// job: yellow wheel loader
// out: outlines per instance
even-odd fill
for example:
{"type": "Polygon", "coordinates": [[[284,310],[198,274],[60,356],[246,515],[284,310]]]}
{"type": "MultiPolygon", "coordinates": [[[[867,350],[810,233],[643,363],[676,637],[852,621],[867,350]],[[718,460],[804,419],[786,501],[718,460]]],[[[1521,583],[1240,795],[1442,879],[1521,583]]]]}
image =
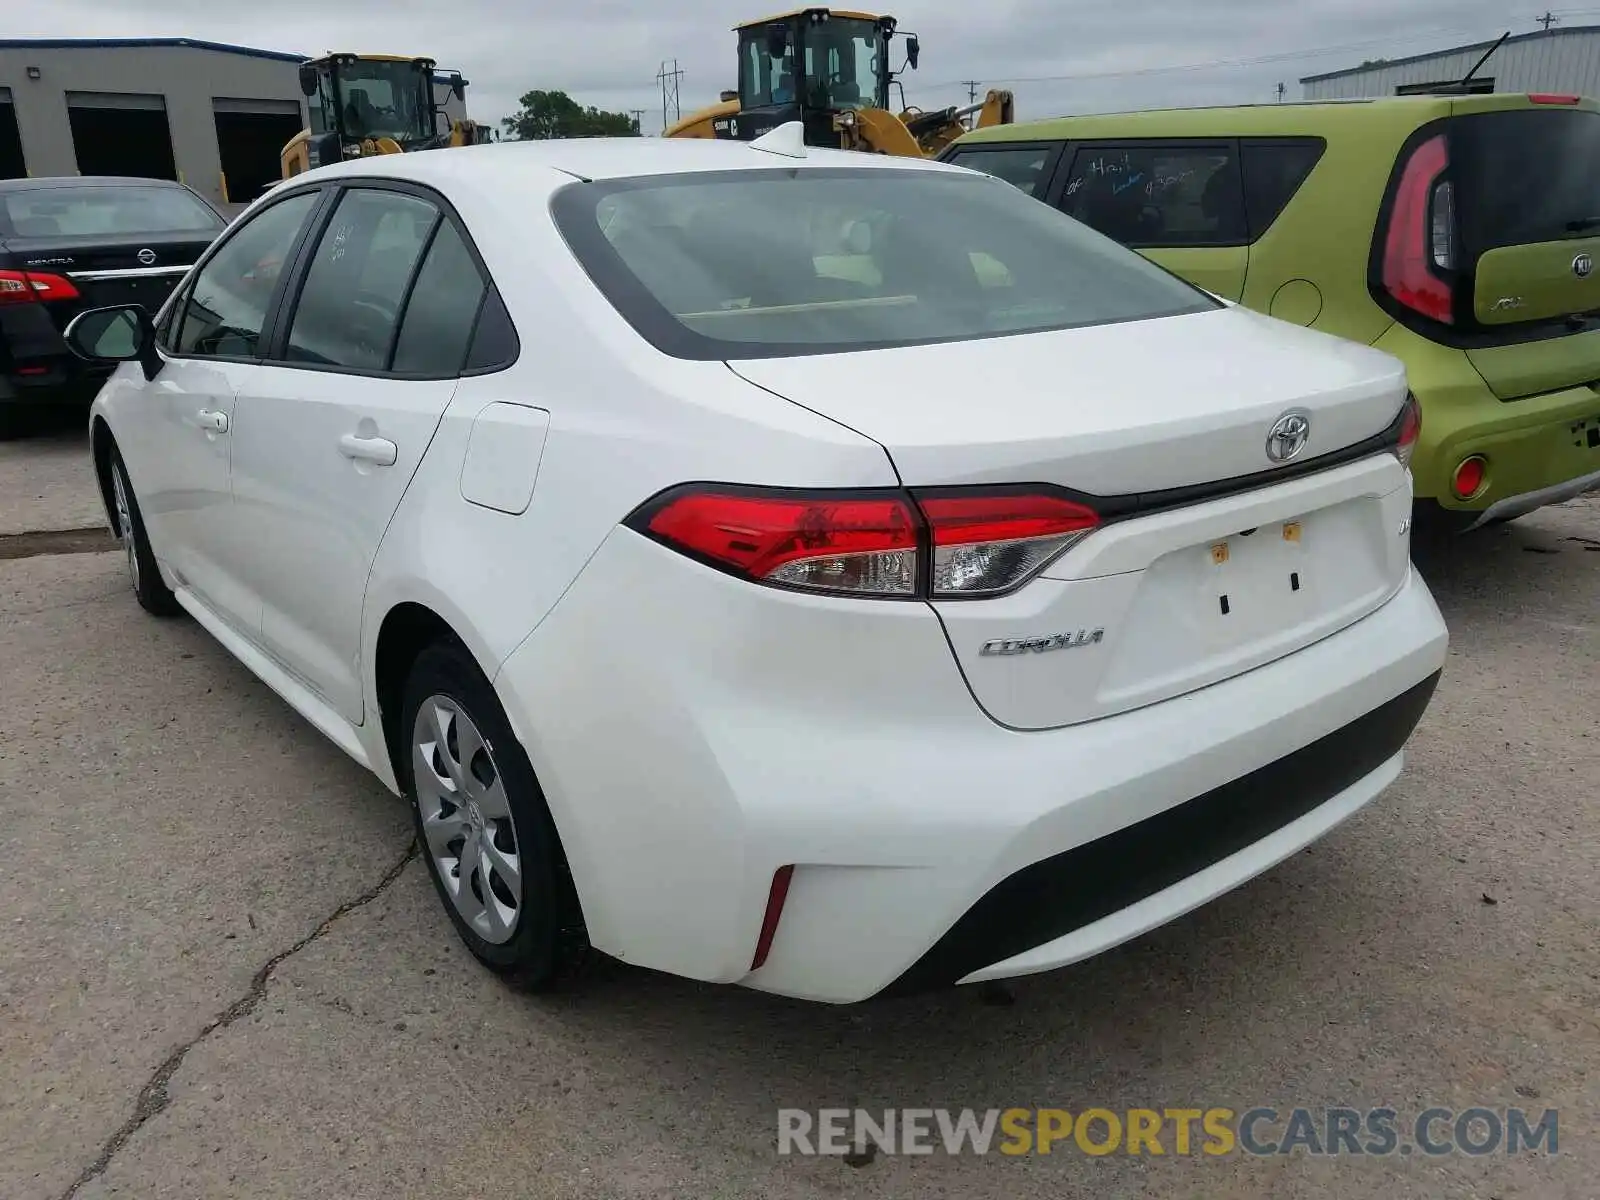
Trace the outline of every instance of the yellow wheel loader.
{"type": "MultiPolygon", "coordinates": [[[[889,65],[891,42],[898,35],[895,17],[815,7],[797,10],[738,26],[738,89],[722,93],[720,103],[687,116],[666,129],[663,136],[751,140],[785,123],[801,121],[807,144],[913,157],[932,157],[969,128],[965,118],[974,117],[973,128],[1010,123],[1015,119],[1012,92],[991,90],[981,104],[928,111],[904,107],[904,86],[889,65]],[[890,85],[901,87],[902,110],[891,108],[890,85]]],[[[904,34],[907,68],[917,69],[920,44],[915,34],[904,34]]]]}
{"type": "MultiPolygon", "coordinates": [[[[282,177],[286,179],[312,168],[354,157],[476,144],[490,140],[488,127],[470,121],[454,120],[447,131],[440,131],[439,118],[445,111],[435,100],[436,62],[428,58],[340,53],[310,60],[300,67],[300,86],[307,99],[309,123],[281,152],[282,177]]],[[[450,88],[458,99],[464,97],[466,83],[458,71],[449,77],[450,88]]]]}

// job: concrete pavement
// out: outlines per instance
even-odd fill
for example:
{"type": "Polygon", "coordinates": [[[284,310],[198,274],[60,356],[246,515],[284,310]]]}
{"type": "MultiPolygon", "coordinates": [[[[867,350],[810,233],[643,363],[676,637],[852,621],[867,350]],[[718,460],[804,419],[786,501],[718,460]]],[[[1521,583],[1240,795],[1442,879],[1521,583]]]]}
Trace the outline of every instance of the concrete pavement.
{"type": "Polygon", "coordinates": [[[509,994],[461,950],[410,846],[406,812],[187,620],[156,622],[137,609],[113,553],[0,560],[0,789],[6,869],[0,882],[0,1198],[68,1197],[816,1197],[1384,1197],[1592,1198],[1600,1166],[1600,769],[1600,499],[1590,498],[1418,556],[1453,629],[1452,659],[1395,788],[1323,842],[1213,905],[1099,959],[988,995],[971,990],[847,1009],[809,1006],[615,967],[584,991],[543,1000],[509,994]],[[1226,1107],[1352,1105],[1559,1108],[1561,1154],[1380,1160],[1056,1154],[1026,1158],[777,1159],[776,1108],[871,1107],[1226,1107]]]}

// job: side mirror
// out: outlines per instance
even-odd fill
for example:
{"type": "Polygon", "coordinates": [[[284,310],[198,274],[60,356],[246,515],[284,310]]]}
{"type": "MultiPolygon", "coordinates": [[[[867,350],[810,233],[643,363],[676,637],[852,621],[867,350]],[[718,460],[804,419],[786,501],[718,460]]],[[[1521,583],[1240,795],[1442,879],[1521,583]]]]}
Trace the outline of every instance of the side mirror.
{"type": "Polygon", "coordinates": [[[450,89],[455,98],[459,101],[464,101],[465,97],[465,93],[466,83],[463,77],[459,72],[454,72],[450,78],[450,89]]]}
{"type": "Polygon", "coordinates": [[[908,35],[906,45],[908,66],[913,70],[917,69],[920,52],[920,44],[916,34],[908,35]]]}
{"type": "Polygon", "coordinates": [[[318,69],[310,65],[302,65],[299,69],[299,85],[304,96],[308,98],[313,97],[318,93],[320,81],[318,69]]]}
{"type": "Polygon", "coordinates": [[[71,320],[63,337],[70,350],[81,359],[94,363],[141,362],[147,379],[153,379],[163,364],[155,349],[153,326],[148,312],[141,305],[122,305],[84,311],[71,320]]]}
{"type": "Polygon", "coordinates": [[[720,101],[725,102],[735,101],[739,99],[739,94],[737,90],[723,90],[720,94],[720,101]]]}

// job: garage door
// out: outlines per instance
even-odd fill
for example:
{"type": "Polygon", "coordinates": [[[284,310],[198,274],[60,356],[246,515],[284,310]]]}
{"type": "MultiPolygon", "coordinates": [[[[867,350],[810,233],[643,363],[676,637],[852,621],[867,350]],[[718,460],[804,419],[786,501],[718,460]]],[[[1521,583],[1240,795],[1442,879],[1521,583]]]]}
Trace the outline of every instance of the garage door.
{"type": "Polygon", "coordinates": [[[213,106],[226,201],[233,204],[248,203],[281,178],[281,155],[284,147],[303,128],[302,109],[297,100],[214,98],[213,106]]]}
{"type": "Polygon", "coordinates": [[[163,95],[123,93],[67,92],[66,99],[78,169],[81,175],[122,175],[176,180],[178,176],[163,95]]]}

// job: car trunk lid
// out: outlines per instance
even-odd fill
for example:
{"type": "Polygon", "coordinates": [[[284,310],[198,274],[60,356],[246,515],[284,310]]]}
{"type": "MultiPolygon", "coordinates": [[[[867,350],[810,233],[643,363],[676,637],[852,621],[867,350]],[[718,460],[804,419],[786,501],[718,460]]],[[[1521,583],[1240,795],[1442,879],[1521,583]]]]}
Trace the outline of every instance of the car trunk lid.
{"type": "Polygon", "coordinates": [[[126,235],[97,235],[9,236],[2,243],[10,269],[59,276],[70,281],[79,294],[78,298],[48,304],[58,328],[85,309],[128,303],[143,304],[153,315],[190,267],[210,244],[215,233],[186,232],[126,235]]]}
{"type": "Polygon", "coordinates": [[[997,721],[1020,729],[1048,728],[1091,719],[1184,693],[1291,652],[1375,610],[1402,584],[1408,559],[1399,524],[1411,500],[1407,477],[1396,457],[1378,451],[1406,396],[1403,371],[1391,357],[1236,308],[1207,313],[1013,338],[996,338],[850,354],[743,360],[729,365],[747,380],[841,422],[883,445],[911,494],[962,485],[1066,489],[1100,512],[1103,524],[1009,596],[933,602],[976,699],[997,721]],[[1310,423],[1303,450],[1285,465],[1268,455],[1269,432],[1289,412],[1310,423]]]}

